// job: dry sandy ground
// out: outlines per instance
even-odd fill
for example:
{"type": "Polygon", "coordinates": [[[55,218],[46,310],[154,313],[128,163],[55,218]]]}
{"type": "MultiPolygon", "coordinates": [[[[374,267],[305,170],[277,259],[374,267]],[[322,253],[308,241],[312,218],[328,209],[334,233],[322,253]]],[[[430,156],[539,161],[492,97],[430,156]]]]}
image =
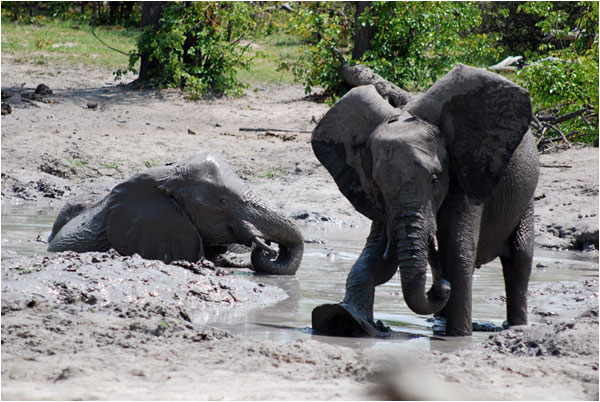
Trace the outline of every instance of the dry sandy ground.
{"type": "MultiPolygon", "coordinates": [[[[211,265],[173,266],[105,253],[80,255],[65,253],[50,257],[19,257],[2,250],[2,399],[372,399],[399,398],[484,399],[598,399],[598,280],[592,279],[566,283],[550,283],[530,289],[530,310],[541,316],[536,326],[511,329],[454,352],[417,350],[403,355],[329,345],[314,340],[283,343],[254,339],[242,339],[215,328],[203,328],[190,320],[188,309],[201,305],[205,308],[234,308],[243,302],[265,304],[286,297],[277,289],[233,278],[211,265]],[[564,305],[560,317],[550,313],[544,307],[558,300],[564,305]]],[[[2,91],[11,95],[12,114],[2,117],[2,209],[28,202],[38,207],[59,209],[67,198],[99,198],[117,182],[142,169],[179,159],[193,152],[218,151],[255,190],[299,222],[346,227],[368,225],[367,220],[355,212],[311,152],[309,134],[328,107],[305,100],[300,86],[260,86],[250,89],[244,98],[188,102],[178,91],[141,92],[114,85],[109,72],[69,67],[16,64],[2,57],[2,91]],[[24,102],[22,96],[44,82],[55,94],[24,102]],[[240,128],[286,129],[292,132],[240,131],[240,128]],[[97,102],[97,109],[88,109],[87,102],[97,102]]],[[[598,239],[598,149],[579,148],[541,157],[541,180],[536,195],[536,240],[539,246],[583,250],[597,257],[598,239]]]]}

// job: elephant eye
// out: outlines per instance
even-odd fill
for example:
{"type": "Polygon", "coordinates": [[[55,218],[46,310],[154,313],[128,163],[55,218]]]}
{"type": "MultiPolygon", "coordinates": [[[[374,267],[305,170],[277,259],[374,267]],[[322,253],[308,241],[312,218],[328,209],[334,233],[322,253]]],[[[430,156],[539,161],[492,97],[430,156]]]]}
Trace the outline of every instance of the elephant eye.
{"type": "Polygon", "coordinates": [[[439,180],[439,176],[435,174],[434,173],[431,177],[431,183],[433,184],[438,182],[439,180]]]}

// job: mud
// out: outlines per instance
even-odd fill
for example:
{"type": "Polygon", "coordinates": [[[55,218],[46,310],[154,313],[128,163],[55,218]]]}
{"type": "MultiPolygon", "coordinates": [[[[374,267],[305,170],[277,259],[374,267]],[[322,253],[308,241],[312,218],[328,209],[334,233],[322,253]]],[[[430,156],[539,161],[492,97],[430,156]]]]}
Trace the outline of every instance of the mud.
{"type": "MultiPolygon", "coordinates": [[[[285,288],[244,271],[232,273],[206,264],[182,266],[105,253],[26,256],[25,249],[44,250],[44,228],[24,239],[2,239],[2,399],[219,399],[344,400],[389,398],[598,400],[598,282],[596,278],[569,276],[530,287],[529,309],[532,325],[487,336],[479,334],[465,340],[447,340],[448,348],[421,338],[387,346],[311,336],[272,340],[268,330],[238,334],[201,318],[220,310],[234,312],[242,327],[247,321],[247,307],[270,314],[267,305],[289,306],[289,314],[305,314],[311,307],[295,308],[314,287],[328,280],[328,273],[315,264],[299,268],[316,270],[321,277],[285,288]]],[[[210,99],[191,103],[178,91],[135,91],[114,84],[109,71],[50,65],[20,64],[2,57],[2,99],[12,112],[2,116],[2,214],[18,212],[20,208],[56,213],[67,199],[81,201],[100,198],[118,182],[144,168],[174,161],[192,153],[218,150],[254,191],[278,207],[310,233],[309,243],[328,249],[319,257],[348,268],[335,276],[341,283],[352,262],[345,250],[319,234],[330,229],[367,231],[369,222],[353,209],[311,151],[309,134],[328,106],[307,100],[300,86],[255,86],[241,99],[210,99]],[[34,94],[39,84],[45,84],[52,93],[34,94]],[[263,127],[266,131],[240,131],[263,127]]],[[[541,156],[541,179],[536,195],[536,245],[552,250],[583,249],[597,278],[598,222],[598,149],[574,147],[570,150],[541,156]]],[[[487,299],[498,316],[504,302],[501,282],[487,292],[487,299]]],[[[381,288],[378,296],[402,304],[397,288],[381,288]]],[[[344,289],[327,289],[324,302],[334,300],[344,289]]],[[[544,262],[540,260],[534,274],[544,276],[544,262]]]]}
{"type": "Polygon", "coordinates": [[[218,305],[234,306],[241,303],[269,305],[287,297],[283,291],[258,281],[254,282],[231,275],[229,271],[216,267],[208,260],[192,263],[185,261],[175,261],[169,264],[154,260],[144,260],[139,255],[121,256],[113,250],[105,253],[92,252],[80,254],[72,252],[57,253],[49,257],[4,257],[2,264],[2,314],[42,305],[88,305],[95,309],[111,309],[120,316],[135,317],[138,311],[165,311],[160,313],[163,317],[169,312],[172,317],[190,321],[191,310],[218,305]],[[123,305],[132,311],[122,311],[123,305]]]}

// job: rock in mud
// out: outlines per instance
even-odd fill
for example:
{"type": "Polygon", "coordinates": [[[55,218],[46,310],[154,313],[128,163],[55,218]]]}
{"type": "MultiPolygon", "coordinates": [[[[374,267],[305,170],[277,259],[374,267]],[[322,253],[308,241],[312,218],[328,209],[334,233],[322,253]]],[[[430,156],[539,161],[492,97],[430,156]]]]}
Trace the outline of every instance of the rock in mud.
{"type": "Polygon", "coordinates": [[[596,306],[586,311],[571,321],[558,323],[553,325],[540,324],[526,328],[512,329],[490,336],[486,343],[487,347],[503,353],[507,353],[518,356],[561,356],[574,357],[592,355],[598,355],[598,307],[596,306]]]}
{"type": "Polygon", "coordinates": [[[57,177],[63,178],[67,178],[75,176],[76,172],[74,168],[63,161],[56,158],[52,156],[47,153],[43,153],[41,157],[42,162],[39,167],[41,171],[57,177]]]}
{"type": "Polygon", "coordinates": [[[57,199],[55,198],[60,198],[65,194],[65,190],[61,189],[57,186],[46,179],[42,178],[36,182],[35,188],[44,196],[42,197],[57,199]]]}
{"type": "Polygon", "coordinates": [[[292,219],[305,221],[311,223],[335,222],[338,221],[337,220],[325,214],[315,211],[310,212],[308,211],[302,211],[292,215],[292,219]]]}
{"type": "Polygon", "coordinates": [[[27,100],[32,101],[43,102],[44,100],[43,96],[41,94],[33,93],[26,92],[21,94],[21,98],[27,100]]]}
{"type": "Polygon", "coordinates": [[[36,87],[35,92],[35,94],[38,94],[42,96],[52,95],[53,93],[53,91],[45,84],[40,84],[36,87]]]}
{"type": "Polygon", "coordinates": [[[10,104],[3,102],[1,104],[1,115],[7,115],[12,113],[12,108],[10,104]]]}

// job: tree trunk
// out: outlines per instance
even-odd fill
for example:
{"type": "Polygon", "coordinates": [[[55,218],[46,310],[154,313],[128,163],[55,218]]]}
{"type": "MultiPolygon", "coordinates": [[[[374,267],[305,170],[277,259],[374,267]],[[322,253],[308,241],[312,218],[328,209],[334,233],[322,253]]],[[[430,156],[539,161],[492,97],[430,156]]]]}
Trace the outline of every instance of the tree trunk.
{"type": "Polygon", "coordinates": [[[352,87],[356,87],[366,85],[374,85],[379,94],[391,104],[392,106],[397,108],[406,105],[408,101],[412,96],[410,93],[404,90],[375,73],[369,68],[363,65],[359,64],[351,66],[344,62],[340,68],[341,74],[344,80],[352,87]]]}
{"type": "MultiPolygon", "coordinates": [[[[196,46],[197,43],[195,35],[191,32],[188,31],[184,34],[186,38],[183,44],[183,64],[193,66],[200,66],[202,63],[202,54],[200,50],[196,48],[193,52],[190,53],[190,49],[196,46]]],[[[182,3],[185,10],[193,6],[193,2],[189,1],[186,1],[182,3]]],[[[183,89],[186,83],[184,79],[180,84],[183,89]]],[[[197,22],[198,25],[202,24],[202,20],[197,22]]]]}
{"type": "Polygon", "coordinates": [[[367,25],[363,26],[359,23],[359,16],[369,9],[371,6],[372,1],[358,1],[354,3],[356,8],[355,15],[354,44],[352,55],[352,60],[360,60],[360,59],[366,51],[371,49],[371,41],[373,38],[376,30],[374,26],[367,25]]]}
{"type": "Polygon", "coordinates": [[[121,22],[125,24],[130,25],[133,11],[134,2],[128,1],[127,1],[123,3],[121,11],[121,22]]]}
{"type": "MultiPolygon", "coordinates": [[[[169,2],[163,1],[152,2],[146,1],[142,2],[141,25],[142,30],[148,26],[153,26],[157,29],[160,16],[164,7],[169,2]]],[[[143,52],[140,56],[140,68],[138,81],[147,81],[150,77],[150,71],[157,67],[159,63],[155,60],[149,60],[150,55],[149,52],[143,52]]]]}
{"type": "Polygon", "coordinates": [[[120,4],[120,2],[113,1],[109,1],[109,24],[113,25],[116,23],[117,19],[118,8],[120,4]]]}

